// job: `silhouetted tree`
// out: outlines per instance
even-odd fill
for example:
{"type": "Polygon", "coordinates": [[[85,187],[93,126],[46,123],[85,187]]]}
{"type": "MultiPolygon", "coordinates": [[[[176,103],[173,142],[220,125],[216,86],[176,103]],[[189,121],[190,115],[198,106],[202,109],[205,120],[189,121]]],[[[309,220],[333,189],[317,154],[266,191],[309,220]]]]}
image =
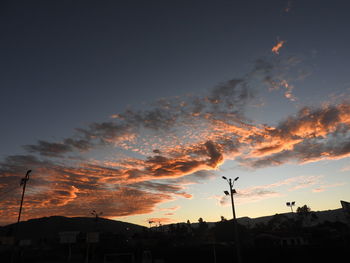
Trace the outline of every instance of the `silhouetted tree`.
{"type": "Polygon", "coordinates": [[[301,207],[298,207],[296,211],[298,214],[305,215],[309,214],[311,212],[311,208],[306,205],[305,205],[301,207]]]}
{"type": "Polygon", "coordinates": [[[301,207],[298,207],[296,211],[299,218],[299,219],[301,226],[305,225],[311,223],[309,222],[311,218],[310,219],[311,213],[311,208],[306,205],[305,205],[301,207]]]}
{"type": "Polygon", "coordinates": [[[198,230],[199,234],[201,234],[206,231],[207,228],[208,230],[208,224],[203,220],[204,219],[200,217],[198,220],[199,226],[198,225],[198,230]]]}

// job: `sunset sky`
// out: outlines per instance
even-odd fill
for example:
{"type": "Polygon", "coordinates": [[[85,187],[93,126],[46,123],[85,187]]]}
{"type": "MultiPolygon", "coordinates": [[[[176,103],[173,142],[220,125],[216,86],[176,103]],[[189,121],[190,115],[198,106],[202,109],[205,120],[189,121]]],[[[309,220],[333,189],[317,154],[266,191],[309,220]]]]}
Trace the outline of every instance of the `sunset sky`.
{"type": "Polygon", "coordinates": [[[92,209],[103,213],[104,217],[145,225],[150,220],[163,223],[191,221],[196,222],[200,216],[206,221],[218,221],[221,216],[232,218],[230,204],[223,192],[229,187],[221,177],[240,177],[236,184],[236,215],[254,217],[289,212],[286,202],[295,201],[296,207],[306,204],[314,211],[340,208],[340,200],[350,201],[350,33],[349,1],[291,0],[237,0],[81,1],[1,1],[0,6],[0,62],[1,76],[0,117],[2,125],[0,140],[0,225],[17,221],[21,192],[20,181],[28,169],[33,170],[27,185],[22,220],[54,215],[73,216],[89,216],[92,209]]]}

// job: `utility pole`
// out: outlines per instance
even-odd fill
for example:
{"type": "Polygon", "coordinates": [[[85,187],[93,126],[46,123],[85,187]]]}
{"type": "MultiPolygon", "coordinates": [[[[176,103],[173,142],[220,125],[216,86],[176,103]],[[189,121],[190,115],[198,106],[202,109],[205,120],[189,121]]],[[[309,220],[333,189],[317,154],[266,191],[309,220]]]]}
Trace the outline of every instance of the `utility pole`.
{"type": "Polygon", "coordinates": [[[230,177],[230,179],[228,179],[224,176],[221,177],[228,182],[230,188],[230,192],[226,191],[223,192],[227,195],[230,195],[231,199],[231,203],[233,216],[234,232],[235,244],[236,249],[237,261],[238,263],[242,263],[242,260],[240,250],[240,246],[238,232],[238,226],[236,218],[234,202],[233,195],[234,193],[235,195],[236,191],[237,190],[233,189],[234,182],[238,180],[239,178],[240,177],[236,177],[233,181],[230,177]]]}

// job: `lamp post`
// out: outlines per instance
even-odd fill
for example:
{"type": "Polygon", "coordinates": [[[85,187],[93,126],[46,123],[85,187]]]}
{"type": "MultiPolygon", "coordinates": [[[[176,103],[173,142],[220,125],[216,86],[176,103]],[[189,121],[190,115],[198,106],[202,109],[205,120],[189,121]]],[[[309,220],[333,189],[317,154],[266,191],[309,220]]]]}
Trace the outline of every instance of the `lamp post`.
{"type": "Polygon", "coordinates": [[[99,212],[99,213],[94,210],[92,210],[91,215],[95,216],[95,221],[97,224],[99,217],[99,216],[103,214],[103,212],[99,212]]]}
{"type": "MultiPolygon", "coordinates": [[[[99,216],[103,214],[103,212],[98,212],[95,210],[91,210],[93,211],[89,213],[95,217],[95,231],[97,232],[87,233],[86,236],[86,254],[85,263],[88,263],[89,261],[90,247],[90,243],[95,243],[98,242],[99,235],[98,228],[98,224],[99,216]]],[[[94,248],[91,252],[91,258],[93,258],[93,256],[94,248]]],[[[70,251],[69,254],[71,254],[71,247],[69,247],[70,251]]],[[[93,244],[91,245],[94,246],[93,244]]],[[[71,257],[70,255],[69,258],[71,257]]]]}
{"type": "Polygon", "coordinates": [[[238,229],[236,217],[235,210],[233,195],[233,194],[237,193],[235,189],[233,188],[234,184],[234,182],[238,180],[239,178],[240,177],[236,177],[233,181],[231,178],[228,179],[224,176],[221,177],[228,182],[230,191],[224,191],[225,195],[230,195],[231,199],[232,211],[233,215],[234,233],[235,243],[237,258],[237,262],[240,263],[242,262],[240,251],[239,238],[238,233],[238,229]]]}
{"type": "Polygon", "coordinates": [[[291,201],[293,202],[286,202],[286,205],[291,208],[291,212],[293,213],[293,206],[295,206],[295,201],[291,201]]]}
{"type": "MultiPolygon", "coordinates": [[[[15,228],[14,237],[14,241],[16,244],[18,237],[17,239],[18,234],[19,224],[21,216],[22,209],[24,198],[25,190],[26,188],[26,184],[29,179],[29,175],[31,172],[31,170],[28,170],[26,173],[25,177],[21,179],[20,184],[21,187],[23,184],[23,188],[22,193],[20,206],[18,218],[15,228]]],[[[14,245],[13,250],[11,257],[11,262],[15,262],[16,260],[16,250],[14,245]]]]}
{"type": "Polygon", "coordinates": [[[21,179],[20,186],[24,185],[23,186],[23,188],[21,200],[19,213],[17,222],[16,227],[15,233],[15,237],[17,237],[17,234],[20,220],[21,216],[22,209],[24,198],[25,191],[26,187],[26,184],[29,179],[29,175],[31,172],[31,170],[28,170],[26,173],[25,177],[21,179]]]}

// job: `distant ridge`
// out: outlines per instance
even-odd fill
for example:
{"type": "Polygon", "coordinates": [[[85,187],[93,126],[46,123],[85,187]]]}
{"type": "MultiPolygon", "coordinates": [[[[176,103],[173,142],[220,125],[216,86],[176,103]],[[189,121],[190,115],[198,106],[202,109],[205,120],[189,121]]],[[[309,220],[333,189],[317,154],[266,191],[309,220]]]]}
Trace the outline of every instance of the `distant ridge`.
{"type": "MultiPolygon", "coordinates": [[[[326,221],[333,222],[337,222],[337,221],[345,223],[349,223],[348,219],[347,219],[343,209],[341,208],[337,209],[320,211],[311,211],[310,214],[315,214],[318,218],[311,223],[309,223],[313,225],[326,222],[326,221]]],[[[262,223],[266,223],[273,218],[276,214],[275,215],[271,215],[253,218],[247,217],[238,217],[237,220],[239,224],[249,227],[253,227],[257,224],[262,223]]],[[[279,215],[283,215],[289,218],[297,217],[299,215],[295,212],[293,213],[289,212],[287,213],[279,213],[279,215]]],[[[214,227],[216,222],[205,222],[207,223],[209,227],[214,227]]],[[[198,224],[199,223],[195,222],[190,224],[194,227],[198,227],[198,224]]],[[[232,218],[227,218],[227,220],[232,220],[232,218]]],[[[185,224],[187,223],[183,222],[179,224],[185,224]]],[[[166,226],[168,225],[163,225],[166,226]]]]}
{"type": "MultiPolygon", "coordinates": [[[[314,214],[318,217],[317,218],[312,224],[314,224],[323,223],[327,221],[332,222],[341,221],[339,222],[347,223],[348,222],[345,214],[343,208],[338,209],[319,211],[311,211],[310,214],[314,214]]],[[[248,226],[253,226],[258,223],[266,223],[270,220],[271,220],[274,215],[269,215],[271,216],[266,216],[254,218],[245,217],[239,218],[237,219],[240,224],[248,226]]],[[[289,212],[287,213],[282,213],[278,215],[283,215],[290,218],[296,217],[299,215],[298,214],[294,212],[294,213],[289,212]]]]}
{"type": "MultiPolygon", "coordinates": [[[[69,231],[90,232],[98,231],[103,232],[108,232],[124,234],[131,234],[142,231],[145,227],[134,224],[102,218],[98,218],[97,223],[95,218],[79,217],[72,217],[74,218],[59,216],[52,216],[50,217],[46,217],[20,222],[19,227],[19,239],[29,239],[52,238],[58,237],[59,232],[69,231]]],[[[6,226],[0,227],[0,236],[10,236],[16,224],[11,224],[6,226]]]]}

